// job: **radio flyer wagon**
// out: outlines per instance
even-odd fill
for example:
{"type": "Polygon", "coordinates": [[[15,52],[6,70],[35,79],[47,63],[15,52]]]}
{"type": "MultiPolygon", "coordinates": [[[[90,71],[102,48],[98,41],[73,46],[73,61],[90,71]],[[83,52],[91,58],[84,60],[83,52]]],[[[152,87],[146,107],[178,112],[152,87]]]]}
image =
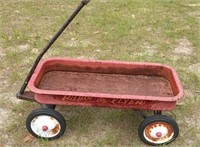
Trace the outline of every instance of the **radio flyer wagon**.
{"type": "Polygon", "coordinates": [[[144,115],[144,120],[139,124],[138,132],[140,139],[144,142],[150,145],[160,145],[170,143],[178,136],[179,128],[176,122],[170,117],[162,114],[162,111],[168,111],[174,109],[177,101],[184,97],[184,93],[180,81],[175,70],[167,65],[152,63],[112,61],[86,60],[63,58],[52,58],[40,61],[43,56],[83,7],[90,1],[88,0],[83,0],[65,23],[40,53],[25,80],[20,90],[17,94],[17,98],[32,101],[41,104],[42,108],[32,111],[26,121],[26,126],[28,130],[33,136],[45,139],[55,139],[61,137],[65,131],[66,127],[66,123],[64,118],[60,113],[55,110],[56,105],[99,107],[124,108],[140,110],[149,110],[154,112],[154,115],[146,117],[144,115]],[[30,90],[26,90],[27,85],[30,90]]]}

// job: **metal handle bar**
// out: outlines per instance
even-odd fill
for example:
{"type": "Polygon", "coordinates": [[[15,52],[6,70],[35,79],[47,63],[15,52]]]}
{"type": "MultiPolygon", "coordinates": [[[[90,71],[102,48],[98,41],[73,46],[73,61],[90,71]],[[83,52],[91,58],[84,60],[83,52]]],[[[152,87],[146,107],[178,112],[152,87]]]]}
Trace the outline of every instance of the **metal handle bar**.
{"type": "Polygon", "coordinates": [[[24,92],[27,86],[29,81],[30,81],[31,77],[33,74],[39,62],[42,58],[43,56],[53,44],[58,38],[67,27],[80,11],[87,3],[89,3],[90,0],[82,0],[81,2],[73,12],[69,18],[67,20],[61,27],[58,31],[52,38],[48,43],[43,49],[38,56],[35,61],[32,67],[23,83],[23,84],[20,90],[17,94],[17,98],[19,98],[24,92]]]}

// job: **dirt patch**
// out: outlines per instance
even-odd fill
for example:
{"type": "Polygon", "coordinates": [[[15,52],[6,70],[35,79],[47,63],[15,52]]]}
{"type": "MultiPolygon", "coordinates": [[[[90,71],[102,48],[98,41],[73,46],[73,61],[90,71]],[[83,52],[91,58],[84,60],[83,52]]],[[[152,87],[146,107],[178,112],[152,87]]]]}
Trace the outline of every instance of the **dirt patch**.
{"type": "Polygon", "coordinates": [[[158,52],[156,49],[156,46],[151,45],[149,44],[145,44],[144,47],[146,48],[145,53],[146,55],[151,56],[152,56],[158,52]]]}
{"type": "Polygon", "coordinates": [[[23,51],[28,50],[26,49],[30,48],[30,45],[28,44],[22,44],[18,46],[19,49],[23,51]]]}
{"type": "Polygon", "coordinates": [[[200,3],[198,4],[199,3],[195,4],[188,4],[188,6],[195,7],[200,7],[200,3]]]}
{"type": "Polygon", "coordinates": [[[0,146],[1,147],[1,146],[2,145],[3,146],[2,147],[6,147],[4,146],[3,145],[3,144],[1,144],[2,143],[5,141],[3,140],[8,140],[9,136],[8,137],[7,129],[5,129],[9,126],[10,122],[9,114],[11,113],[11,110],[6,108],[0,108],[0,117],[1,115],[0,124],[1,135],[0,138],[0,146]],[[5,135],[2,135],[3,134],[5,135]]]}
{"type": "Polygon", "coordinates": [[[71,38],[70,40],[65,43],[63,43],[64,46],[71,47],[81,47],[79,46],[83,47],[96,46],[96,44],[92,42],[93,41],[89,39],[79,40],[76,38],[71,38]]]}
{"type": "Polygon", "coordinates": [[[194,65],[189,66],[189,70],[197,75],[199,78],[200,80],[200,63],[195,63],[197,64],[192,64],[194,65]]]}
{"type": "Polygon", "coordinates": [[[190,55],[193,53],[193,49],[190,41],[186,38],[181,38],[183,39],[180,39],[177,47],[176,47],[174,52],[179,55],[187,55],[185,56],[190,55]]]}
{"type": "Polygon", "coordinates": [[[5,53],[3,47],[3,43],[1,39],[0,40],[0,55],[1,59],[3,57],[5,57],[5,53]]]}
{"type": "Polygon", "coordinates": [[[8,109],[2,108],[0,108],[0,117],[1,115],[0,124],[0,130],[6,127],[8,125],[6,125],[8,121],[8,117],[10,112],[12,112],[8,109]]]}
{"type": "Polygon", "coordinates": [[[200,11],[196,11],[196,12],[189,13],[189,15],[194,16],[200,20],[200,11]]]}

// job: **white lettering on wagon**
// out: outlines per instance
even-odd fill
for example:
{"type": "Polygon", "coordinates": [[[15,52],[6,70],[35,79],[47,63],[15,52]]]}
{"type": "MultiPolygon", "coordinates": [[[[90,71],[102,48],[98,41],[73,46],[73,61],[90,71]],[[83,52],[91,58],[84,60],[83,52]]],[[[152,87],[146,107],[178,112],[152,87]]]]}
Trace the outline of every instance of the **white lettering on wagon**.
{"type": "Polygon", "coordinates": [[[92,98],[92,97],[78,96],[63,96],[61,99],[60,96],[59,96],[57,97],[56,98],[56,99],[60,99],[62,101],[80,101],[78,102],[83,101],[89,101],[90,100],[91,102],[92,98]]]}
{"type": "Polygon", "coordinates": [[[137,100],[123,99],[113,99],[111,103],[113,104],[126,105],[142,105],[146,103],[146,102],[141,100],[137,100]]]}
{"type": "Polygon", "coordinates": [[[103,98],[97,98],[82,96],[55,96],[54,99],[59,100],[63,102],[67,102],[66,103],[70,101],[71,102],[77,102],[90,103],[103,104],[107,105],[105,104],[114,105],[142,105],[146,104],[146,101],[142,100],[138,100],[124,99],[119,99],[103,98]]]}

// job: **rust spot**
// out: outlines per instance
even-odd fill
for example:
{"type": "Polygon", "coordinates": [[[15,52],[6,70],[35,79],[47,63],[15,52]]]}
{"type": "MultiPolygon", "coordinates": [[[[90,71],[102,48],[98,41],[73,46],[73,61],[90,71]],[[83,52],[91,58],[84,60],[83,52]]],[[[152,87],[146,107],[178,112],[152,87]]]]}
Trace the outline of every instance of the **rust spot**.
{"type": "Polygon", "coordinates": [[[35,117],[32,121],[34,124],[35,121],[38,117],[39,116],[35,117]]]}
{"type": "Polygon", "coordinates": [[[57,134],[58,133],[60,129],[60,125],[58,123],[53,130],[52,128],[51,134],[54,135],[52,134],[57,134]]]}

